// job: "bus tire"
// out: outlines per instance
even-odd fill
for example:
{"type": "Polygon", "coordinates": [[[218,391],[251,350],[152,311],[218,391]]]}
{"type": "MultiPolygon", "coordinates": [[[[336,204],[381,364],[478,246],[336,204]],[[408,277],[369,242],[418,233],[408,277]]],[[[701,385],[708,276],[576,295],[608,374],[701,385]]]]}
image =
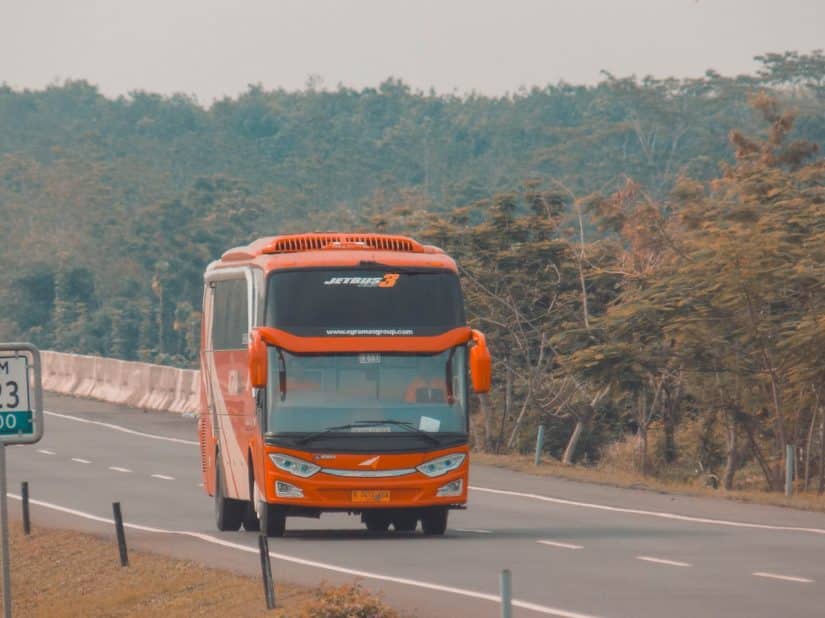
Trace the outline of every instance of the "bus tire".
{"type": "Polygon", "coordinates": [[[260,522],[252,502],[246,502],[245,505],[242,521],[243,528],[247,531],[260,531],[260,522]]]}
{"type": "Polygon", "coordinates": [[[225,495],[222,467],[220,460],[220,454],[216,458],[216,481],[214,498],[216,522],[217,530],[224,531],[236,531],[240,529],[244,512],[245,502],[228,498],[225,495]]]}
{"type": "Polygon", "coordinates": [[[279,506],[267,503],[262,503],[261,508],[261,530],[265,533],[267,537],[283,537],[285,533],[285,528],[286,516],[284,510],[279,506]]]}
{"type": "Polygon", "coordinates": [[[434,507],[423,514],[421,519],[423,532],[427,535],[442,535],[446,532],[449,511],[447,508],[439,507],[434,507]]]}
{"type": "Polygon", "coordinates": [[[249,465],[249,499],[245,504],[244,512],[242,520],[242,524],[245,531],[260,531],[260,522],[255,507],[256,494],[253,470],[250,460],[249,465]]]}
{"type": "Polygon", "coordinates": [[[362,520],[369,532],[378,533],[387,532],[391,522],[390,517],[384,512],[378,511],[363,512],[362,520]]]}

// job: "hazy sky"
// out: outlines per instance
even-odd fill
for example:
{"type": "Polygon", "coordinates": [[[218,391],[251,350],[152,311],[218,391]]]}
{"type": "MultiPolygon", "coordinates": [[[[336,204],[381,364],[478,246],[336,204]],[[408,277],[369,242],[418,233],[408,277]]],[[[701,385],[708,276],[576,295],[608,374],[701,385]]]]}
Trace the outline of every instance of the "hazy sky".
{"type": "Polygon", "coordinates": [[[762,52],[794,49],[805,52],[825,47],[825,0],[230,0],[0,0],[0,80],[17,88],[40,88],[54,81],[69,78],[86,78],[111,95],[141,89],[165,93],[182,92],[195,95],[203,103],[244,91],[249,83],[260,83],[267,88],[301,89],[311,74],[321,75],[326,85],[374,86],[389,76],[399,77],[416,88],[495,94],[564,80],[576,83],[597,82],[601,68],[618,75],[699,76],[709,67],[725,74],[750,73],[756,66],[751,57],[762,52]]]}

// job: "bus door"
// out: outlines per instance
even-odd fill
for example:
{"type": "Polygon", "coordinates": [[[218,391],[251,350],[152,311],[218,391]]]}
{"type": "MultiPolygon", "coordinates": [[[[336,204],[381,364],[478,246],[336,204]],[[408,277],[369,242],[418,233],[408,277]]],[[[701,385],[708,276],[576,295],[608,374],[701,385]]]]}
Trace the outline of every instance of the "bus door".
{"type": "Polygon", "coordinates": [[[255,415],[248,387],[248,336],[250,325],[249,297],[250,287],[245,274],[240,274],[238,278],[220,279],[213,281],[212,354],[213,361],[211,371],[213,403],[219,428],[219,441],[228,497],[244,499],[249,498],[247,455],[247,446],[255,430],[255,415]]]}

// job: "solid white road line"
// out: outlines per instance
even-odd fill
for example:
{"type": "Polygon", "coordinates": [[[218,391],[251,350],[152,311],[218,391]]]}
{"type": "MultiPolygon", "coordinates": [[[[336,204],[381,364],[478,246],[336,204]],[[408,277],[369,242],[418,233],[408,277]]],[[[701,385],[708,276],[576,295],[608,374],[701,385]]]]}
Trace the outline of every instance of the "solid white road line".
{"type": "Polygon", "coordinates": [[[54,455],[57,454],[53,451],[45,449],[38,449],[37,452],[42,454],[49,455],[54,455]]]}
{"type": "Polygon", "coordinates": [[[482,529],[460,528],[454,528],[453,530],[457,532],[475,533],[482,534],[492,534],[493,532],[492,530],[482,529]]]}
{"type": "Polygon", "coordinates": [[[95,425],[118,431],[152,439],[182,444],[198,446],[199,442],[195,441],[141,432],[130,429],[114,424],[91,420],[64,414],[58,413],[51,411],[43,411],[47,415],[78,422],[95,425]]]}
{"type": "Polygon", "coordinates": [[[688,567],[693,566],[689,563],[683,562],[659,558],[652,557],[648,556],[635,556],[639,560],[659,564],[682,567],[688,567]]]}
{"type": "Polygon", "coordinates": [[[582,549],[584,546],[578,545],[565,543],[546,540],[537,540],[536,543],[549,546],[570,549],[582,549]]]}
{"type": "Polygon", "coordinates": [[[758,577],[803,583],[811,583],[814,581],[807,578],[792,576],[787,576],[783,575],[764,572],[755,572],[751,574],[758,577]]]}
{"type": "Polygon", "coordinates": [[[825,529],[752,523],[681,515],[674,513],[651,511],[583,502],[551,497],[537,494],[496,489],[470,485],[469,489],[475,491],[501,495],[519,497],[563,505],[580,507],[606,511],[648,516],[680,521],[715,525],[757,529],[811,533],[825,535],[825,529]]]}
{"type": "Polygon", "coordinates": [[[152,474],[151,477],[154,478],[165,480],[175,480],[175,478],[174,477],[161,474],[152,474]]]}
{"type": "Polygon", "coordinates": [[[111,466],[107,469],[114,471],[126,473],[129,473],[133,471],[131,469],[115,466],[111,466]]]}
{"type": "Polygon", "coordinates": [[[71,462],[72,461],[83,464],[90,464],[93,463],[89,460],[88,460],[81,458],[71,458],[71,462]]]}
{"type": "MultiPolygon", "coordinates": [[[[390,576],[301,558],[285,554],[270,552],[270,558],[367,579],[390,582],[478,599],[500,604],[500,595],[485,593],[408,578],[390,576]]],[[[151,533],[166,534],[176,534],[193,538],[213,544],[253,554],[258,554],[258,548],[244,545],[206,534],[190,531],[170,530],[128,523],[124,523],[124,527],[151,533]]],[[[597,618],[592,615],[561,609],[520,600],[513,599],[513,606],[543,614],[563,618],[597,618]]],[[[110,519],[43,501],[30,499],[30,503],[35,505],[98,522],[111,526],[114,522],[110,519]]],[[[10,498],[21,500],[20,495],[9,493],[10,498]]]]}

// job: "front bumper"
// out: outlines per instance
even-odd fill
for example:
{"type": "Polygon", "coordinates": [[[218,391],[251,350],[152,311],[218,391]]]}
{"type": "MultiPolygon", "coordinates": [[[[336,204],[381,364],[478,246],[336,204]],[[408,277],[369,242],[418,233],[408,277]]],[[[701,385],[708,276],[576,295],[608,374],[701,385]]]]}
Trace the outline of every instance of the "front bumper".
{"type": "MultiPolygon", "coordinates": [[[[266,499],[268,503],[320,510],[344,510],[356,512],[366,510],[386,508],[421,508],[435,506],[461,506],[467,502],[468,464],[466,459],[460,468],[434,478],[429,477],[416,470],[403,476],[375,477],[345,477],[329,474],[322,471],[308,478],[301,478],[287,473],[267,465],[266,484],[266,499]],[[276,493],[276,484],[280,481],[299,489],[302,497],[285,497],[276,493]],[[461,481],[461,490],[453,495],[438,496],[439,489],[456,481],[461,481]]],[[[427,459],[433,458],[433,454],[427,454],[427,459]]]]}

